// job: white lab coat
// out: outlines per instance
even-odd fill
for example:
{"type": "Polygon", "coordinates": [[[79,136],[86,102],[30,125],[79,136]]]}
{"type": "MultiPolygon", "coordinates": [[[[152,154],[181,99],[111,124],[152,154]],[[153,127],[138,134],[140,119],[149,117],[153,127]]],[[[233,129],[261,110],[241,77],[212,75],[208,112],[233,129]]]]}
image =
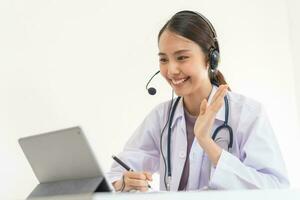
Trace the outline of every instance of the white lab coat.
{"type": "MultiPolygon", "coordinates": [[[[195,190],[200,189],[206,186],[213,189],[227,189],[284,188],[289,186],[289,182],[280,150],[271,126],[264,110],[260,104],[253,100],[236,93],[228,92],[227,94],[230,108],[228,124],[232,127],[233,133],[233,146],[230,152],[223,150],[216,167],[213,167],[209,170],[206,169],[210,162],[207,156],[195,138],[192,145],[189,157],[190,161],[190,169],[187,190],[195,190]]],[[[160,176],[160,189],[165,191],[164,178],[164,165],[162,157],[160,153],[160,134],[167,120],[170,101],[159,104],[151,111],[126,144],[123,151],[118,156],[133,169],[137,171],[149,171],[153,173],[159,172],[160,176]]],[[[172,127],[171,150],[172,177],[170,189],[177,192],[186,157],[187,146],[185,118],[182,97],[176,109],[171,127],[172,127]]],[[[110,171],[106,174],[111,183],[121,178],[124,169],[114,162],[110,171]]],[[[217,112],[211,135],[215,129],[224,122],[225,105],[217,112]]],[[[162,143],[164,155],[167,155],[167,127],[163,134],[163,138],[162,143]]],[[[217,89],[214,85],[213,89],[208,101],[209,104],[217,89]]]]}

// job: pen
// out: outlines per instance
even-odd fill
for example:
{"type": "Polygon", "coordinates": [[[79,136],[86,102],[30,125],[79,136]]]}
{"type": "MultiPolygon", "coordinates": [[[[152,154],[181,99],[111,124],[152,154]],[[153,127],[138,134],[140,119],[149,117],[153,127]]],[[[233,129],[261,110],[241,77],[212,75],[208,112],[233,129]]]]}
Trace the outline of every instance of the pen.
{"type": "MultiPolygon", "coordinates": [[[[117,157],[113,155],[112,158],[119,164],[128,171],[132,171],[133,173],[133,170],[121,160],[117,157]]],[[[151,187],[148,183],[148,188],[152,188],[151,187]]]]}

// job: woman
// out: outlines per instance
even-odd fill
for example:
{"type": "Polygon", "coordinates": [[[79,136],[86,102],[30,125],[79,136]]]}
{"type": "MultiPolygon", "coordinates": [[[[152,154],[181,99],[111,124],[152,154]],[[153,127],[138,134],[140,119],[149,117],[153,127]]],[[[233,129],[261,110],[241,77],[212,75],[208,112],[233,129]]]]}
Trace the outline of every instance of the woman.
{"type": "Polygon", "coordinates": [[[160,73],[165,78],[179,98],[176,107],[173,100],[161,104],[154,108],[137,129],[126,145],[123,151],[119,154],[119,158],[129,165],[134,171],[125,171],[117,162],[113,164],[108,176],[117,191],[128,191],[133,190],[148,191],[148,181],[152,181],[152,173],[159,172],[160,176],[160,190],[196,190],[204,188],[223,189],[286,188],[289,184],[281,154],[272,129],[264,110],[258,102],[231,91],[227,85],[223,76],[217,68],[219,57],[219,47],[214,28],[204,16],[198,13],[190,11],[182,11],[175,14],[163,27],[159,33],[158,40],[160,67],[160,73]],[[171,122],[170,117],[171,110],[175,110],[171,122]],[[227,126],[221,130],[215,130],[223,126],[227,126]],[[168,137],[169,133],[171,136],[168,145],[168,137]]]}

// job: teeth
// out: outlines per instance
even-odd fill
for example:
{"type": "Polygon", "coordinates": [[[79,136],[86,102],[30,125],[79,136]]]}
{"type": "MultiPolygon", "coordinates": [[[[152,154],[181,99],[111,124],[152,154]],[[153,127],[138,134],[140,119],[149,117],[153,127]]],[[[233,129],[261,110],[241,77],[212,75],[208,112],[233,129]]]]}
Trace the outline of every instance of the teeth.
{"type": "Polygon", "coordinates": [[[175,85],[177,85],[185,81],[186,80],[188,79],[186,78],[187,79],[183,79],[177,80],[177,81],[172,79],[172,83],[175,85]]]}

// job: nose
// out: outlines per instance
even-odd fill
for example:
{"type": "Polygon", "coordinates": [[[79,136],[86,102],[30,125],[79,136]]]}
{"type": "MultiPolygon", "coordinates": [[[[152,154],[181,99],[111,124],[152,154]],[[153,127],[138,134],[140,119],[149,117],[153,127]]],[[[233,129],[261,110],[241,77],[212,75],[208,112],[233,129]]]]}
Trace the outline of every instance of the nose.
{"type": "Polygon", "coordinates": [[[173,62],[174,63],[170,63],[168,66],[168,74],[171,75],[175,75],[180,73],[180,72],[179,68],[177,64],[173,62]]]}

